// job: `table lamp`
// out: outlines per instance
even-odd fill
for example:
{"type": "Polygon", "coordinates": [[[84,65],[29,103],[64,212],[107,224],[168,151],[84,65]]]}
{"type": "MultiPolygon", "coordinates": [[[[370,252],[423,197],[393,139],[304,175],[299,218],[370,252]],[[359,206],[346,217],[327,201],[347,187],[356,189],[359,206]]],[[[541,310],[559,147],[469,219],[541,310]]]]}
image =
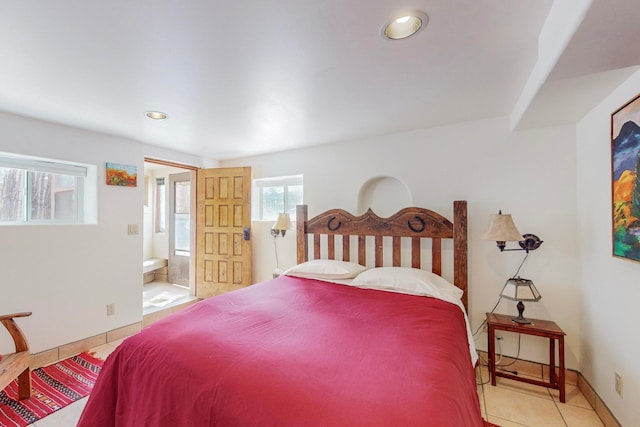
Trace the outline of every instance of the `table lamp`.
{"type": "Polygon", "coordinates": [[[500,296],[511,300],[518,301],[517,307],[518,311],[518,317],[512,319],[512,321],[521,324],[529,324],[532,322],[522,316],[525,308],[523,301],[539,301],[542,297],[531,280],[522,278],[518,276],[507,280],[500,296]]]}

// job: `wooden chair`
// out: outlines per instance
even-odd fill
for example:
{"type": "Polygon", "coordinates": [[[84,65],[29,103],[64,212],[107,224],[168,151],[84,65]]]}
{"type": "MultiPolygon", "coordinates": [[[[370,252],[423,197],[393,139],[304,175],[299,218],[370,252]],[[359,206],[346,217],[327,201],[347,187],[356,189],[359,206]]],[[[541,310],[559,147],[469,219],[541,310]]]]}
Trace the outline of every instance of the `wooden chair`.
{"type": "Polygon", "coordinates": [[[15,353],[4,356],[0,361],[0,390],[2,390],[16,378],[18,378],[18,388],[19,400],[31,397],[30,357],[29,347],[25,335],[15,322],[13,318],[30,316],[32,312],[23,312],[5,315],[0,315],[0,322],[7,328],[13,339],[15,346],[15,353]]]}

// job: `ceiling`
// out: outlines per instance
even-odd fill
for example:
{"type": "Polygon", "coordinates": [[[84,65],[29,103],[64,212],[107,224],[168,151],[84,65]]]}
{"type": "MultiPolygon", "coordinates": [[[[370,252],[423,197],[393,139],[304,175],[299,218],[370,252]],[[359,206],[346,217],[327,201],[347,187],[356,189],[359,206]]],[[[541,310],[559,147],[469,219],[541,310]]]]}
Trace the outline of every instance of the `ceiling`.
{"type": "Polygon", "coordinates": [[[106,133],[215,159],[228,159],[497,116],[510,116],[513,130],[575,122],[640,65],[637,23],[640,19],[638,0],[579,0],[567,1],[439,0],[425,1],[366,0],[280,0],[271,2],[243,0],[144,0],[80,1],[61,0],[50,2],[7,1],[0,6],[0,110],[106,133]],[[429,17],[428,27],[414,36],[397,42],[379,36],[384,22],[409,10],[424,11],[429,17]],[[163,121],[149,120],[144,113],[149,110],[165,111],[170,117],[163,121]]]}

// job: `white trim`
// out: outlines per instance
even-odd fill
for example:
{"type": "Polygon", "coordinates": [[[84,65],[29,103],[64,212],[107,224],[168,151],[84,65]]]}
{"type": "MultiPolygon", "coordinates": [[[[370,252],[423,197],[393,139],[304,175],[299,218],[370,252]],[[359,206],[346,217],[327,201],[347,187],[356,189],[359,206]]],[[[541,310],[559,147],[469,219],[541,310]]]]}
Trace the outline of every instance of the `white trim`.
{"type": "Polygon", "coordinates": [[[19,156],[6,153],[0,153],[0,167],[19,169],[30,171],[37,171],[65,175],[84,177],[87,177],[87,167],[80,165],[67,162],[62,162],[53,160],[41,159],[19,156]]]}

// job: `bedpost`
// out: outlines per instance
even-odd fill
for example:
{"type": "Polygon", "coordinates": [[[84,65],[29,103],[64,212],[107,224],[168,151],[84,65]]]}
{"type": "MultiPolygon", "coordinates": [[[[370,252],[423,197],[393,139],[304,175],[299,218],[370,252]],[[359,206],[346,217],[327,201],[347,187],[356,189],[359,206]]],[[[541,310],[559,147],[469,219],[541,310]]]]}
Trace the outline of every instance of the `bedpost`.
{"type": "Polygon", "coordinates": [[[306,234],[306,224],[308,217],[308,209],[307,205],[296,205],[296,224],[297,258],[297,263],[299,264],[308,260],[308,240],[306,234]]]}
{"type": "Polygon", "coordinates": [[[454,263],[454,284],[463,290],[462,302],[468,313],[468,261],[467,222],[467,201],[454,201],[454,222],[453,233],[455,258],[454,263]]]}

